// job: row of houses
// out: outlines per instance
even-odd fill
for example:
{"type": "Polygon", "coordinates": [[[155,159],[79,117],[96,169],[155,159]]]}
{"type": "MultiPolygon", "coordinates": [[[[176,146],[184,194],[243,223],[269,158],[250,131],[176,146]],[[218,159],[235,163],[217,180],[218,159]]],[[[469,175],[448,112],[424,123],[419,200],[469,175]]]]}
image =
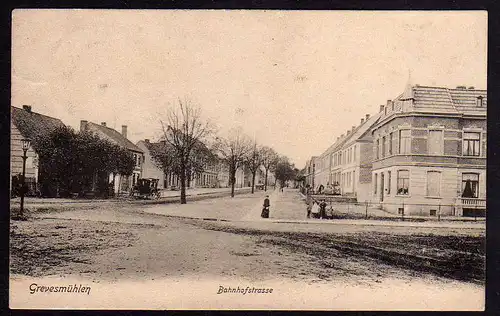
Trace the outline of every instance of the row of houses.
{"type": "MultiPolygon", "coordinates": [[[[99,124],[81,119],[80,126],[80,131],[92,132],[99,137],[127,149],[133,156],[136,163],[131,175],[109,175],[108,183],[113,184],[113,190],[115,194],[127,194],[140,178],[150,178],[159,179],[158,185],[159,189],[179,189],[181,180],[174,174],[170,173],[165,174],[155,163],[151,154],[155,146],[161,146],[161,142],[151,143],[149,139],[141,140],[135,144],[128,139],[127,126],[123,124],[120,132],[106,125],[106,121],[99,124]]],[[[23,153],[21,140],[27,138],[32,140],[32,145],[27,152],[26,169],[25,179],[28,185],[29,192],[34,195],[40,192],[40,184],[44,180],[39,178],[41,174],[38,162],[37,146],[42,145],[36,143],[40,135],[48,135],[59,127],[65,127],[64,123],[59,119],[34,112],[31,106],[25,105],[21,108],[11,106],[11,143],[10,158],[11,166],[10,170],[11,186],[17,177],[22,173],[23,159],[23,153]]],[[[221,161],[205,164],[202,172],[194,173],[189,182],[188,188],[211,188],[228,187],[229,183],[228,167],[221,161]]],[[[235,187],[243,187],[250,186],[251,173],[243,168],[239,168],[236,173],[235,187]]],[[[257,171],[255,184],[263,183],[264,179],[262,170],[257,171]]]]}
{"type": "Polygon", "coordinates": [[[443,215],[466,216],[485,214],[486,206],[486,191],[487,91],[461,86],[455,88],[433,87],[408,84],[401,94],[380,106],[378,113],[361,118],[360,123],[338,137],[330,147],[319,155],[311,157],[306,164],[304,172],[306,183],[315,188],[337,184],[341,195],[353,197],[359,202],[369,202],[391,213],[415,215],[443,215]]]}

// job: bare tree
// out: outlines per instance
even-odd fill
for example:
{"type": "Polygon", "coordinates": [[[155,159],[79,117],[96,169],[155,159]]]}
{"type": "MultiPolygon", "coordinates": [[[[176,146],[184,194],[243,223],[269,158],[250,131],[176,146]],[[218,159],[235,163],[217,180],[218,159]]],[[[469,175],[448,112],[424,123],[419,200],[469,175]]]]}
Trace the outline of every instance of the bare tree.
{"type": "Polygon", "coordinates": [[[247,154],[244,162],[246,166],[251,173],[252,175],[251,191],[252,195],[254,193],[255,181],[256,173],[257,171],[260,167],[262,165],[261,148],[260,149],[254,141],[254,143],[252,147],[247,154]]]}
{"type": "Polygon", "coordinates": [[[260,157],[261,155],[261,161],[262,165],[265,169],[265,184],[264,182],[265,191],[267,191],[268,179],[268,175],[269,171],[273,170],[273,167],[276,166],[279,156],[272,148],[265,146],[261,148],[261,152],[260,157]]]}
{"type": "Polygon", "coordinates": [[[252,142],[250,138],[246,135],[242,133],[240,129],[234,129],[230,132],[230,136],[226,138],[216,137],[215,149],[222,157],[222,158],[227,164],[229,168],[229,180],[231,187],[231,197],[234,197],[234,190],[236,179],[236,173],[237,169],[243,167],[244,165],[245,158],[252,149],[252,142]]]}
{"type": "Polygon", "coordinates": [[[175,154],[177,163],[179,168],[179,173],[181,185],[181,204],[186,204],[186,186],[187,180],[191,175],[190,163],[194,160],[193,156],[195,151],[195,146],[201,142],[213,132],[210,122],[202,119],[200,107],[194,104],[188,99],[182,100],[178,98],[178,105],[168,109],[167,114],[166,121],[160,120],[163,133],[163,139],[171,145],[175,154]]]}

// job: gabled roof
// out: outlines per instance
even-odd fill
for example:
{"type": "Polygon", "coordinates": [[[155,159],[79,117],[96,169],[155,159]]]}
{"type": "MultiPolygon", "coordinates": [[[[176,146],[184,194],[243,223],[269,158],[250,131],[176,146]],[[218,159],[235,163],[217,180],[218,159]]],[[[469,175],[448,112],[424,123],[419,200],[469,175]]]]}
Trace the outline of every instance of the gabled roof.
{"type": "Polygon", "coordinates": [[[18,108],[11,105],[11,116],[12,124],[14,124],[24,138],[29,138],[32,142],[33,148],[37,148],[39,145],[38,140],[42,137],[47,136],[57,128],[65,126],[60,119],[33,112],[34,111],[18,108]]]}
{"type": "Polygon", "coordinates": [[[95,132],[100,136],[111,141],[111,142],[115,143],[120,146],[129,150],[141,153],[144,151],[138,147],[138,146],[134,144],[120,133],[113,129],[109,127],[91,122],[87,122],[86,130],[90,131],[95,132]]]}
{"type": "Polygon", "coordinates": [[[446,113],[454,113],[466,111],[484,110],[486,109],[487,95],[486,90],[459,88],[452,89],[441,87],[417,86],[412,86],[412,88],[414,99],[413,107],[417,110],[422,111],[446,113]],[[478,97],[482,97],[483,101],[483,107],[478,107],[476,102],[478,97]]]}

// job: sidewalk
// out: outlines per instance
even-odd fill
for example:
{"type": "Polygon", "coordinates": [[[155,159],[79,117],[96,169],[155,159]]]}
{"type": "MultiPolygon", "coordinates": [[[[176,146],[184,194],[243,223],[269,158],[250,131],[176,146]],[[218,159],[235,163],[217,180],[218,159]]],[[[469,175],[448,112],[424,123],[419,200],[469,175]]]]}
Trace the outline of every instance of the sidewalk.
{"type": "MultiPolygon", "coordinates": [[[[101,204],[114,203],[122,201],[135,201],[135,199],[131,199],[127,196],[105,199],[90,199],[80,198],[76,199],[64,198],[47,198],[25,197],[25,206],[38,206],[43,205],[47,206],[65,204],[101,204]]],[[[207,195],[221,193],[229,193],[232,188],[192,188],[186,190],[186,197],[194,196],[207,195]]],[[[180,197],[181,191],[179,190],[173,191],[165,189],[161,191],[161,198],[173,198],[180,197]]],[[[10,200],[10,205],[15,206],[20,204],[20,198],[15,198],[10,200]]],[[[235,192],[249,190],[252,188],[246,187],[241,188],[235,188],[235,192]]],[[[140,202],[145,200],[136,200],[140,202]]]]}

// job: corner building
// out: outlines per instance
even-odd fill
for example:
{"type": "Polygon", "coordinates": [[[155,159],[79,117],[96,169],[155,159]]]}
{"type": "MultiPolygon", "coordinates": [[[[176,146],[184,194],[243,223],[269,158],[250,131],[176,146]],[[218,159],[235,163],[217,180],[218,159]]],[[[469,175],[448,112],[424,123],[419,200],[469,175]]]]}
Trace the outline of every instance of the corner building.
{"type": "Polygon", "coordinates": [[[381,119],[372,127],[373,143],[372,195],[372,201],[388,212],[398,214],[429,216],[445,215],[462,216],[484,216],[486,209],[486,134],[487,128],[486,115],[487,101],[486,90],[479,90],[462,86],[452,89],[440,87],[431,87],[415,85],[408,85],[403,93],[394,100],[388,100],[385,106],[381,106],[381,119]]]}

